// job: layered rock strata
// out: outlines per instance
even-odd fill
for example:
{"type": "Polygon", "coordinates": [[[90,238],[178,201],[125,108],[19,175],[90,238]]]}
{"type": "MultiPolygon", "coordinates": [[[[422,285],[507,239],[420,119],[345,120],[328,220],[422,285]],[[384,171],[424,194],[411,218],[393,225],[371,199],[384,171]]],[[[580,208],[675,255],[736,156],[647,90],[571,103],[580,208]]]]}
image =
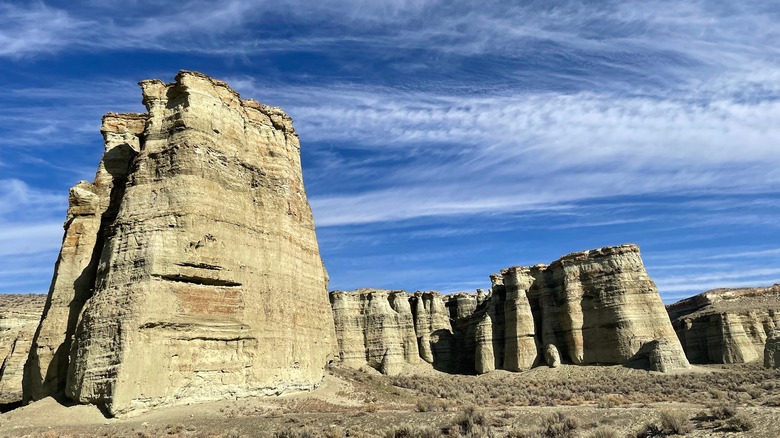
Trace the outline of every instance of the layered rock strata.
{"type": "MultiPolygon", "coordinates": [[[[441,299],[449,313],[450,352],[447,369],[457,372],[482,374],[497,369],[520,371],[545,363],[555,368],[561,361],[577,364],[632,364],[663,372],[688,367],[688,362],[668,318],[656,287],[646,272],[637,245],[622,245],[569,254],[547,266],[511,267],[491,276],[492,286],[489,295],[460,293],[441,297],[437,294],[430,294],[432,300],[441,299]]],[[[330,294],[342,355],[350,365],[355,357],[360,366],[367,364],[378,368],[378,353],[368,339],[380,336],[354,321],[371,319],[371,301],[364,290],[352,293],[341,292],[330,294]]],[[[417,324],[415,328],[418,339],[424,339],[432,329],[428,325],[417,324]]],[[[388,337],[399,346],[404,335],[392,331],[388,337]]],[[[397,301],[403,296],[402,292],[393,292],[397,301]]],[[[407,295],[407,300],[414,301],[416,296],[407,295]]],[[[393,351],[384,345],[380,350],[393,351]]]]}
{"type": "Polygon", "coordinates": [[[742,363],[761,360],[768,335],[774,329],[780,326],[780,285],[762,288],[716,289],[682,300],[666,307],[674,328],[690,362],[695,363],[742,363]]]}
{"type": "Polygon", "coordinates": [[[22,400],[22,383],[23,369],[46,299],[46,295],[34,294],[0,294],[0,404],[18,402],[22,400]]]}
{"type": "Polygon", "coordinates": [[[356,368],[368,366],[390,375],[400,374],[410,365],[430,364],[439,369],[448,369],[452,353],[451,338],[452,334],[446,310],[440,296],[430,292],[410,294],[400,291],[364,289],[351,292],[336,291],[330,294],[330,298],[341,360],[345,365],[356,368]]]}
{"type": "Polygon", "coordinates": [[[103,117],[101,129],[104,139],[105,148],[94,182],[81,181],[71,188],[64,237],[41,321],[32,344],[25,369],[24,390],[26,400],[35,400],[64,391],[67,375],[71,344],[79,316],[85,303],[93,294],[96,284],[97,269],[102,249],[106,242],[110,228],[115,220],[124,192],[133,159],[141,149],[141,140],[147,117],[143,114],[121,114],[109,113],[103,117]]]}
{"type": "Polygon", "coordinates": [[[181,71],[172,85],[156,80],[141,81],[146,115],[107,115],[102,126],[107,148],[94,183],[81,182],[73,189],[65,237],[46,308],[25,374],[25,399],[34,400],[61,390],[74,401],[104,405],[113,416],[159,405],[311,389],[322,380],[324,367],[336,351],[333,321],[327,301],[327,275],[319,255],[311,211],[305,194],[300,163],[300,144],[289,117],[279,109],[243,99],[225,83],[194,72],[181,71]]]}

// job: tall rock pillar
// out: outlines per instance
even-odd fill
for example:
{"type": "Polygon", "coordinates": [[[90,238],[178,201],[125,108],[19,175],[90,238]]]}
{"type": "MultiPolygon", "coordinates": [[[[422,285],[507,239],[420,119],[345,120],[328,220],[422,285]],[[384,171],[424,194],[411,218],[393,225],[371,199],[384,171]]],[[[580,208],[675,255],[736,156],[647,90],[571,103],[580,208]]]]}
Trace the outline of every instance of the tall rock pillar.
{"type": "Polygon", "coordinates": [[[109,113],[103,117],[101,132],[104,136],[105,150],[93,184],[82,180],[70,189],[69,206],[63,241],[42,318],[33,340],[24,372],[23,389],[25,401],[36,400],[62,392],[65,386],[71,342],[82,307],[92,295],[94,289],[97,266],[108,233],[118,209],[133,159],[140,150],[140,136],[144,130],[146,114],[121,114],[109,113]]]}
{"type": "Polygon", "coordinates": [[[56,278],[48,311],[71,315],[63,334],[74,342],[53,342],[53,350],[68,355],[65,393],[75,401],[103,405],[113,415],[164,405],[311,389],[323,379],[324,367],[336,352],[334,327],[327,296],[327,275],[319,254],[311,210],[304,191],[300,159],[300,144],[289,117],[281,110],[243,99],[225,83],[194,72],[181,71],[171,85],[156,80],[142,81],[143,100],[148,112],[127,182],[110,190],[111,205],[102,216],[110,222],[104,241],[89,245],[103,250],[90,252],[76,268],[63,269],[62,256],[57,277],[93,262],[95,270],[86,280],[83,312],[68,310],[69,296],[59,297],[56,278]]]}
{"type": "Polygon", "coordinates": [[[531,268],[517,267],[512,267],[502,271],[504,286],[506,290],[506,299],[504,309],[505,322],[504,353],[504,360],[503,369],[511,371],[518,371],[531,368],[537,357],[537,347],[535,339],[535,327],[533,314],[527,294],[536,279],[530,273],[531,268]]]}

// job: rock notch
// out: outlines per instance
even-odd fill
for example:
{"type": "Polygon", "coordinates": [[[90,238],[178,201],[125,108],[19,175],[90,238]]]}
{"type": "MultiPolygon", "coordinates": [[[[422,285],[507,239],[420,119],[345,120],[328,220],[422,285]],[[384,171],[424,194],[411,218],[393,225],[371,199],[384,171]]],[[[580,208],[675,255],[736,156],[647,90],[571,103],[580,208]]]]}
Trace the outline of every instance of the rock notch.
{"type": "MultiPolygon", "coordinates": [[[[348,365],[369,365],[381,370],[376,364],[380,351],[392,351],[396,362],[411,365],[420,364],[420,356],[440,370],[482,374],[498,369],[520,371],[541,364],[557,367],[561,361],[576,364],[637,364],[652,370],[665,372],[689,366],[654,284],[646,272],[637,246],[628,244],[569,254],[547,266],[511,267],[491,276],[492,287],[488,296],[480,291],[475,295],[463,293],[444,296],[429,291],[421,296],[429,296],[434,315],[442,315],[441,307],[448,309],[449,324],[440,316],[436,325],[416,324],[413,328],[418,340],[437,339],[436,349],[421,340],[416,348],[403,348],[413,329],[400,321],[410,320],[406,305],[382,305],[381,312],[376,302],[388,302],[388,292],[367,290],[332,293],[331,298],[342,357],[348,365]],[[433,354],[422,352],[428,347],[433,354]]],[[[414,304],[422,293],[407,295],[395,290],[391,301],[398,302],[404,297],[414,304]]]]}
{"type": "Polygon", "coordinates": [[[155,406],[311,389],[322,380],[324,367],[336,351],[333,321],[327,299],[327,276],[319,254],[312,215],[303,186],[299,141],[290,118],[280,109],[241,99],[227,84],[195,72],[181,71],[171,85],[154,79],[141,82],[147,114],[107,114],[102,127],[106,148],[94,183],[80,182],[72,189],[64,239],[47,303],[25,370],[24,395],[27,402],[63,391],[74,401],[103,405],[112,416],[155,406]]]}
{"type": "Polygon", "coordinates": [[[780,326],[780,284],[769,287],[711,290],[682,300],[666,307],[676,332],[690,362],[702,364],[707,363],[742,363],[761,360],[768,335],[776,328],[780,326]]]}

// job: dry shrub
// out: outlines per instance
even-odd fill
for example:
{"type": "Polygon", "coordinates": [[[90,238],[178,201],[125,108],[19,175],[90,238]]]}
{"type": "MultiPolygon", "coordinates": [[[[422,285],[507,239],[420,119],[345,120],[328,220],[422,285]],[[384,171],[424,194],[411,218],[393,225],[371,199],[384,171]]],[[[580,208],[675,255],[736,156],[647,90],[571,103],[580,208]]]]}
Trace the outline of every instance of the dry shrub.
{"type": "Polygon", "coordinates": [[[613,408],[621,405],[626,404],[626,400],[623,396],[616,394],[608,394],[598,399],[597,404],[598,408],[613,408]]]}
{"type": "Polygon", "coordinates": [[[677,434],[682,435],[691,432],[693,429],[693,425],[685,413],[677,411],[663,410],[661,413],[661,426],[663,431],[667,434],[677,434]]]}
{"type": "Polygon", "coordinates": [[[441,436],[440,432],[435,429],[427,427],[417,427],[404,425],[385,433],[385,438],[437,438],[441,436]]]}
{"type": "Polygon", "coordinates": [[[733,404],[720,404],[709,408],[710,410],[711,416],[717,419],[721,420],[725,420],[730,418],[737,414],[737,407],[733,404]]]}
{"type": "Polygon", "coordinates": [[[736,432],[745,432],[751,430],[755,427],[755,423],[744,413],[737,413],[726,421],[724,428],[736,432]]]}
{"type": "Polygon", "coordinates": [[[454,420],[454,424],[449,427],[449,435],[457,437],[480,437],[493,436],[485,414],[472,406],[466,406],[463,410],[454,420]]]}
{"type": "Polygon", "coordinates": [[[589,435],[588,433],[588,438],[618,438],[621,436],[617,431],[612,428],[608,426],[602,426],[592,431],[589,435]]]}
{"type": "Polygon", "coordinates": [[[317,432],[313,428],[307,427],[302,428],[290,428],[280,431],[274,432],[274,438],[317,438],[318,436],[317,432]]]}
{"type": "Polygon", "coordinates": [[[424,399],[420,400],[416,403],[416,410],[419,412],[434,412],[443,411],[445,412],[449,410],[451,406],[451,403],[445,400],[429,398],[424,399]]]}
{"type": "Polygon", "coordinates": [[[655,423],[646,423],[635,435],[636,438],[644,438],[661,437],[666,435],[664,431],[660,426],[655,423]]]}
{"type": "Polygon", "coordinates": [[[541,436],[552,438],[567,438],[574,437],[578,426],[577,421],[573,418],[571,418],[560,412],[557,412],[545,418],[542,423],[543,435],[541,436]]]}

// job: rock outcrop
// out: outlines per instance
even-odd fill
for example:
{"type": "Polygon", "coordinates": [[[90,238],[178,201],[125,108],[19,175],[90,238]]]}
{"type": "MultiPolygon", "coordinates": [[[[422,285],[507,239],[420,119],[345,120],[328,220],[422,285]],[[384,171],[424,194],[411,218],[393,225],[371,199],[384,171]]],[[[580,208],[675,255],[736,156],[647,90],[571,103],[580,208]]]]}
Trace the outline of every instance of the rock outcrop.
{"type": "Polygon", "coordinates": [[[330,298],[341,360],[345,365],[355,368],[369,366],[389,375],[400,374],[409,366],[427,363],[439,369],[447,369],[451,360],[452,350],[451,339],[452,335],[447,312],[439,295],[431,292],[409,294],[399,291],[363,289],[352,292],[335,291],[330,294],[330,298]]]}
{"type": "Polygon", "coordinates": [[[780,329],[776,329],[770,332],[766,340],[764,352],[764,366],[767,368],[780,368],[780,329]]]}
{"type": "Polygon", "coordinates": [[[707,363],[742,363],[760,360],[763,355],[765,343],[770,332],[780,326],[780,284],[763,288],[719,289],[708,291],[667,306],[667,310],[672,321],[674,328],[690,362],[702,364],[707,363]]]}
{"type": "Polygon", "coordinates": [[[22,400],[22,380],[24,364],[27,358],[35,331],[38,325],[45,302],[47,296],[38,294],[0,294],[0,404],[18,402],[22,400]]]}
{"type": "Polygon", "coordinates": [[[146,114],[119,114],[111,113],[104,116],[101,131],[104,138],[105,149],[93,184],[82,180],[70,189],[69,204],[63,241],[40,325],[37,330],[25,369],[25,399],[35,400],[64,391],[67,375],[71,344],[79,316],[86,301],[92,296],[96,283],[98,262],[110,228],[117,214],[133,159],[141,149],[141,140],[146,120],[146,114]]]}
{"type": "MultiPolygon", "coordinates": [[[[498,369],[521,371],[543,363],[556,368],[561,361],[577,364],[640,364],[652,370],[665,372],[689,366],[654,284],[646,272],[637,245],[622,245],[569,254],[547,266],[511,267],[491,276],[492,287],[488,295],[459,293],[447,296],[430,295],[433,301],[441,299],[450,317],[448,328],[442,320],[438,328],[448,335],[449,354],[446,366],[438,368],[463,373],[485,373],[498,369]]],[[[400,357],[408,351],[400,348],[408,334],[399,332],[401,317],[388,311],[372,311],[373,299],[387,302],[387,293],[357,291],[331,293],[331,299],[342,356],[348,365],[369,365],[379,369],[380,352],[397,351],[391,357],[400,357]],[[381,326],[376,324],[368,331],[366,323],[380,313],[393,321],[385,337],[374,332],[381,326]],[[377,348],[376,338],[393,339],[391,348],[384,342],[377,348]]],[[[417,339],[425,339],[434,329],[429,325],[415,324],[417,339]]],[[[392,293],[396,301],[405,296],[401,291],[392,293]]],[[[417,352],[426,359],[431,356],[421,348],[417,352]]],[[[413,303],[416,296],[406,295],[413,303]]],[[[382,304],[383,309],[392,307],[382,304]]]]}
{"type": "Polygon", "coordinates": [[[109,114],[102,120],[106,149],[94,183],[80,182],[72,191],[66,233],[46,307],[25,371],[24,388],[26,401],[62,391],[75,402],[101,404],[114,415],[170,404],[311,389],[322,380],[325,365],[337,351],[333,323],[327,300],[327,276],[319,254],[311,211],[305,194],[300,163],[300,146],[290,118],[279,109],[243,99],[225,83],[194,72],[181,71],[172,85],[156,80],[141,81],[147,114],[109,114]]]}

